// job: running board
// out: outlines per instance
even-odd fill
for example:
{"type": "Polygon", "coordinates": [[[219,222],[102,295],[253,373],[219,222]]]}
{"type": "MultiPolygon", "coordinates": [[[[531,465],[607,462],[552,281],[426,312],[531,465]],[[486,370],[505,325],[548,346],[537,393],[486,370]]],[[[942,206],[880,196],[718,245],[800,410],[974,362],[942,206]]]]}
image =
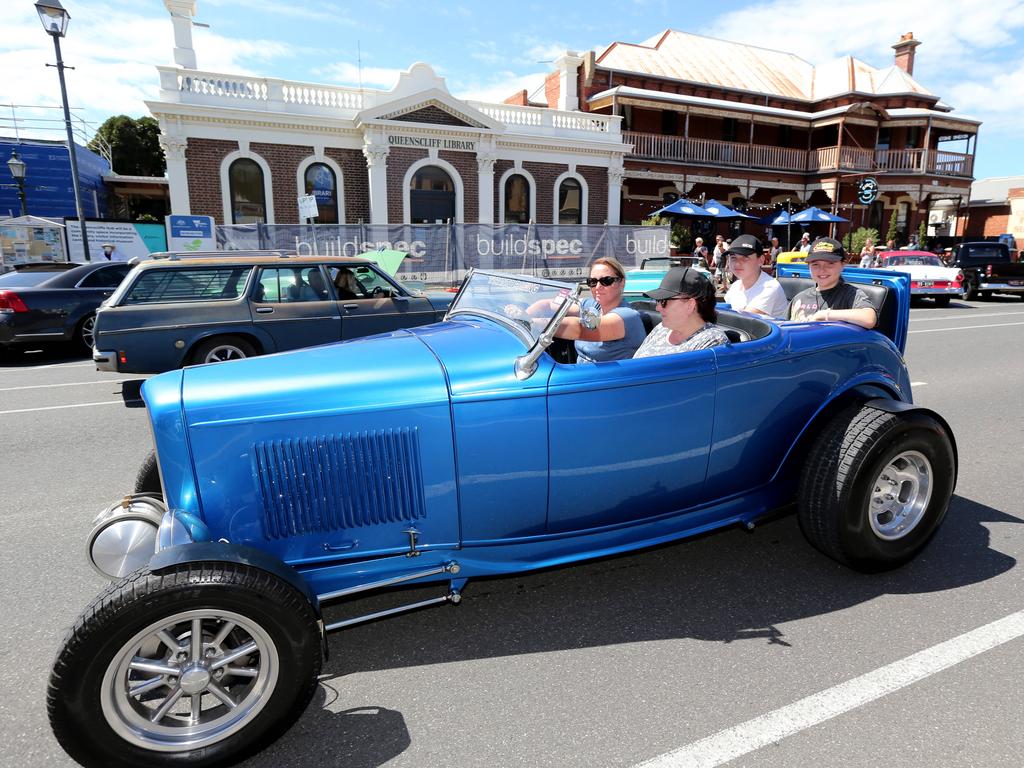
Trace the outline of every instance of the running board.
{"type": "Polygon", "coordinates": [[[323,603],[335,599],[366,591],[383,588],[418,579],[445,573],[458,574],[461,568],[456,561],[451,561],[441,565],[425,570],[399,576],[317,595],[318,602],[323,603]]]}

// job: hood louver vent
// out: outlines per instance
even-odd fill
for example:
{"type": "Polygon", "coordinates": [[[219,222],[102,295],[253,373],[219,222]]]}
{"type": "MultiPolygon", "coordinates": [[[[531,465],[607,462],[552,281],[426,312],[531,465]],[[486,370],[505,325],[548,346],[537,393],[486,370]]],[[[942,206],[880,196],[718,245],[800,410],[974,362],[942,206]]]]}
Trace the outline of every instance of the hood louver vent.
{"type": "Polygon", "coordinates": [[[425,517],[418,431],[414,429],[389,429],[383,430],[306,438],[264,441],[253,445],[254,467],[263,504],[263,528],[267,539],[278,539],[302,534],[350,529],[379,524],[409,522],[425,517]]]}

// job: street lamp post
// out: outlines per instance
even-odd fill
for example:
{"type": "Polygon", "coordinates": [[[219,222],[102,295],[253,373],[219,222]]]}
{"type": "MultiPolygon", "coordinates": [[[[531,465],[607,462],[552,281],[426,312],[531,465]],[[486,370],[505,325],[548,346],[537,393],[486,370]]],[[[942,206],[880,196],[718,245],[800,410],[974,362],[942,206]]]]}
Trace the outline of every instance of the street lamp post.
{"type": "Polygon", "coordinates": [[[11,158],[6,162],[12,177],[17,185],[21,214],[23,216],[27,216],[28,212],[24,184],[24,180],[26,173],[26,166],[25,161],[21,160],[16,150],[12,150],[11,158]]]}
{"type": "Polygon", "coordinates": [[[64,75],[65,66],[61,54],[59,39],[65,35],[70,16],[58,0],[40,0],[34,4],[44,29],[53,39],[57,62],[54,66],[58,69],[66,131],[76,210],[80,228],[85,260],[90,261],[90,255],[79,182],[78,167],[64,75]]]}

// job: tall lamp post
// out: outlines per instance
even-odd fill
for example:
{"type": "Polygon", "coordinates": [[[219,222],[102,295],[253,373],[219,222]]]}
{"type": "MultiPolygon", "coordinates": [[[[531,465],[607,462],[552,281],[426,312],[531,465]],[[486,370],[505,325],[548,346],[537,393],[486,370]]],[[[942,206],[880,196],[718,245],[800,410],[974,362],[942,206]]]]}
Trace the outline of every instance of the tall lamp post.
{"type": "Polygon", "coordinates": [[[16,150],[12,150],[11,158],[6,162],[12,177],[17,185],[21,214],[23,216],[27,216],[28,212],[24,184],[24,180],[26,173],[26,166],[25,161],[21,160],[16,150]]]}
{"type": "Polygon", "coordinates": [[[65,66],[61,54],[59,39],[65,35],[70,16],[58,0],[39,0],[35,6],[44,29],[53,39],[57,62],[54,66],[58,69],[72,178],[77,217],[79,222],[85,261],[91,261],[79,183],[78,167],[64,75],[65,66]]]}

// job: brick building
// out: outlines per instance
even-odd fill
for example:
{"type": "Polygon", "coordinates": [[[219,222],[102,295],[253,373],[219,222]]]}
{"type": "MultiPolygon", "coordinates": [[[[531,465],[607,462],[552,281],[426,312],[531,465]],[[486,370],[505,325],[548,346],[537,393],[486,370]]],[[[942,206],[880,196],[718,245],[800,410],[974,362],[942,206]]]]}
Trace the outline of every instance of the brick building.
{"type": "Polygon", "coordinates": [[[191,41],[192,0],[164,0],[175,29],[175,67],[160,67],[160,100],[146,103],[161,126],[173,212],[211,215],[220,223],[293,223],[299,221],[297,197],[312,193],[318,201],[318,223],[528,223],[595,224],[618,223],[623,159],[629,147],[622,141],[619,116],[586,114],[563,103],[561,108],[483,103],[456,99],[427,64],[414,64],[391,91],[339,87],[198,71],[191,41]]]}
{"type": "Polygon", "coordinates": [[[978,122],[958,115],[912,78],[916,41],[909,34],[896,43],[894,64],[880,69],[846,56],[816,68],[796,55],[668,30],[640,44],[616,42],[601,50],[561,55],[543,86],[544,104],[531,104],[524,90],[499,105],[456,99],[426,63],[413,65],[390,92],[200,72],[190,43],[194,0],[164,0],[175,26],[175,67],[160,67],[160,100],[147,103],[162,127],[173,213],[211,214],[221,223],[298,222],[297,197],[313,193],[318,199],[321,223],[412,223],[446,221],[461,223],[636,223],[674,197],[713,198],[757,214],[788,203],[796,210],[810,204],[830,209],[860,225],[885,229],[894,210],[904,237],[923,220],[950,221],[968,200],[978,122]],[[867,176],[876,178],[880,195],[870,206],[856,203],[857,182],[867,176]]]}

